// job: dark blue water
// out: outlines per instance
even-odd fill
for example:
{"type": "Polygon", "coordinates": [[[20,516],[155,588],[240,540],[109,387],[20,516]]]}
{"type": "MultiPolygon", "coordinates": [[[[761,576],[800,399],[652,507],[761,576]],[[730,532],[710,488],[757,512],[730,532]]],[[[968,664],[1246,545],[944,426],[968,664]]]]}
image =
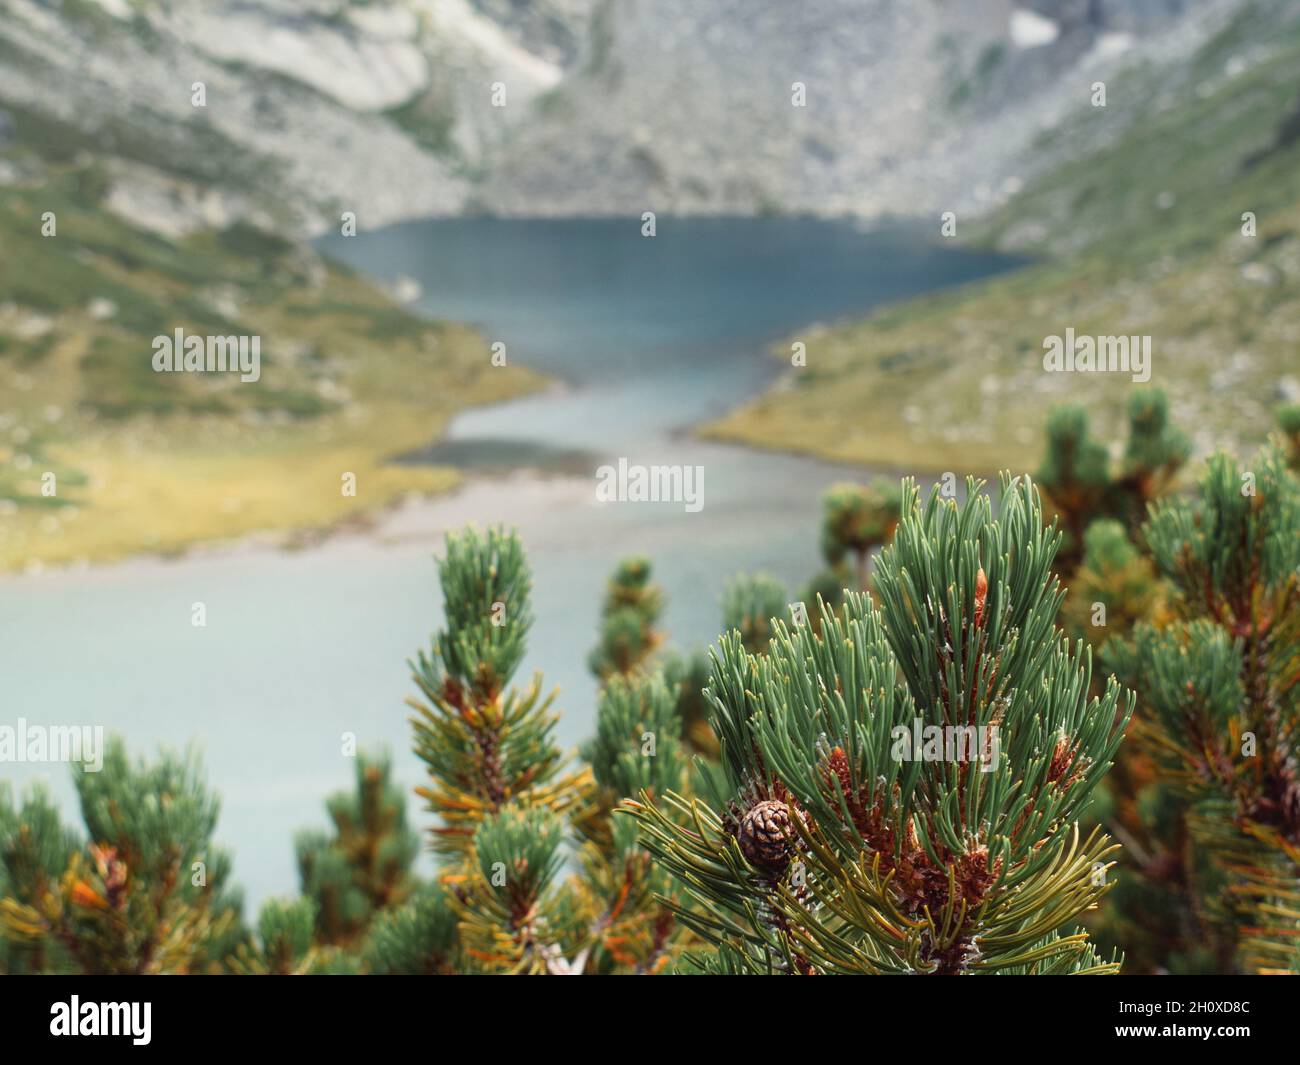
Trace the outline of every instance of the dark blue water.
{"type": "Polygon", "coordinates": [[[459,463],[496,463],[503,451],[511,461],[527,462],[527,448],[540,448],[535,458],[585,449],[607,456],[721,414],[758,392],[781,367],[764,355],[775,340],[813,323],[837,320],[917,293],[982,277],[1013,265],[1006,257],[933,243],[912,229],[863,230],[844,223],[802,218],[659,218],[655,237],[642,237],[639,219],[561,220],[463,219],[428,221],[322,241],[323,249],[376,278],[414,278],[424,290],[416,305],[427,313],[474,324],[491,340],[505,342],[509,358],[561,379],[572,389],[459,420],[448,437],[453,445],[429,456],[459,463]]]}

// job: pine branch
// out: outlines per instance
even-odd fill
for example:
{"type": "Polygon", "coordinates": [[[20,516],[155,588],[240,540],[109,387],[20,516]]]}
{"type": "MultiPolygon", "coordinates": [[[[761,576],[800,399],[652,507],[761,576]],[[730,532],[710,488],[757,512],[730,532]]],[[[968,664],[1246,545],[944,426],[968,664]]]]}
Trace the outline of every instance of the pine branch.
{"type": "Polygon", "coordinates": [[[1043,527],[1037,495],[1027,480],[1004,478],[998,513],[974,482],[962,507],[934,492],[923,506],[914,483],[904,482],[902,521],[875,568],[880,608],[867,596],[847,592],[841,615],[821,603],[818,626],[777,624],[765,656],[749,654],[736,634],[722,639],[714,653],[709,695],[722,764],[711,801],[643,797],[632,806],[646,846],[700,904],[694,911],[678,906],[680,919],[725,954],[726,963],[755,972],[910,972],[1075,971],[1112,971],[1088,953],[1082,933],[1055,934],[1104,895],[1113,846],[1097,833],[1080,842],[1076,822],[1117,748],[1133,702],[1113,680],[1092,698],[1090,653],[1063,642],[1053,624],[1063,594],[1050,572],[1059,533],[1043,527]],[[912,752],[909,741],[923,731],[938,748],[912,752]]]}
{"type": "Polygon", "coordinates": [[[657,627],[664,603],[662,588],[651,581],[652,567],[648,558],[636,556],[621,561],[608,582],[605,602],[602,609],[600,639],[589,659],[589,665],[596,678],[604,681],[615,675],[628,676],[644,666],[663,641],[664,635],[657,627]]]}
{"type": "Polygon", "coordinates": [[[1190,805],[1187,820],[1192,843],[1220,869],[1223,885],[1198,883],[1205,909],[1237,930],[1242,965],[1272,971],[1293,963],[1300,897],[1300,761],[1296,747],[1300,705],[1300,486],[1276,448],[1259,454],[1248,469],[1222,454],[1211,459],[1195,498],[1173,500],[1154,506],[1142,533],[1158,566],[1175,586],[1177,620],[1163,628],[1140,624],[1129,641],[1107,645],[1107,659],[1124,675],[1141,679],[1142,713],[1134,736],[1151,752],[1166,782],[1190,805]]]}
{"type": "Polygon", "coordinates": [[[418,837],[406,824],[406,797],[391,779],[391,765],[387,756],[372,758],[363,754],[356,757],[356,790],[334,794],[326,803],[334,829],[333,837],[317,832],[301,833],[297,840],[297,859],[304,895],[314,903],[317,939],[324,945],[349,945],[361,937],[378,912],[402,903],[413,887],[411,869],[419,848],[418,837]]]}
{"type": "Polygon", "coordinates": [[[64,868],[55,875],[53,860],[69,840],[39,797],[29,800],[21,811],[3,815],[8,896],[0,902],[0,917],[6,937],[20,942],[29,961],[38,960],[40,970],[136,974],[210,971],[218,968],[238,937],[239,897],[227,888],[230,860],[210,845],[219,806],[206,789],[196,757],[164,753],[156,762],[131,764],[119,739],[109,742],[100,772],[82,767],[75,780],[89,843],[66,853],[64,868]],[[49,843],[32,848],[32,831],[36,826],[51,834],[49,843]]]}
{"type": "Polygon", "coordinates": [[[539,805],[559,814],[582,800],[590,785],[585,772],[562,773],[565,758],[552,739],[558,716],[550,712],[555,694],[542,698],[540,674],[521,693],[507,687],[523,656],[531,620],[530,573],[517,536],[494,528],[485,535],[471,529],[447,538],[447,553],[439,563],[448,627],[434,638],[434,654],[420,654],[413,666],[414,678],[426,701],[411,700],[416,754],[425,762],[432,785],[416,789],[441,821],[433,830],[434,850],[449,858],[464,858],[480,825],[510,803],[539,805]]]}

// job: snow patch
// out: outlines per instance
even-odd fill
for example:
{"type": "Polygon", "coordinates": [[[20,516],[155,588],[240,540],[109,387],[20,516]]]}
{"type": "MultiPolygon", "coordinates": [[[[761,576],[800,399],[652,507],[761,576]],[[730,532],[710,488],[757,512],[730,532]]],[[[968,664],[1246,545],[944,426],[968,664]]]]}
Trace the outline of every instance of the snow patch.
{"type": "Polygon", "coordinates": [[[1009,31],[1012,43],[1017,48],[1028,49],[1053,43],[1059,37],[1060,28],[1057,22],[1027,9],[1018,8],[1013,10],[1010,16],[1009,31]]]}

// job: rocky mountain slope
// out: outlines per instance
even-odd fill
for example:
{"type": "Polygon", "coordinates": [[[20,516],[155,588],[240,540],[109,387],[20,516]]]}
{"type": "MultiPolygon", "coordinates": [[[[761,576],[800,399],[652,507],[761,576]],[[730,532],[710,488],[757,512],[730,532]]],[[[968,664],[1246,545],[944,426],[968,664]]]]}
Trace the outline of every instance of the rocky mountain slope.
{"type": "MultiPolygon", "coordinates": [[[[1274,407],[1300,400],[1296,355],[1300,324],[1300,8],[1288,0],[1250,3],[1174,72],[1136,67],[1110,85],[1112,103],[1127,100],[1133,116],[1117,129],[1109,113],[1082,114],[1040,144],[1051,158],[1058,142],[1099,144],[1088,156],[1047,168],[1008,204],[959,232],[959,238],[1035,255],[1037,264],[977,284],[886,308],[864,321],[809,328],[796,338],[806,344],[807,366],[789,370],[776,388],[710,428],[712,435],[757,446],[803,449],[834,460],[986,474],[999,468],[1032,469],[1037,464],[1047,410],[1064,401],[1088,405],[1096,438],[1117,449],[1133,384],[1128,374],[1044,374],[1044,339],[1073,328],[1080,335],[1131,335],[1151,338],[1150,384],[1166,390],[1174,419],[1201,455],[1220,448],[1248,455],[1274,427],[1274,407]]],[[[776,353],[789,360],[788,343],[776,353]]]]}
{"type": "Polygon", "coordinates": [[[1088,103],[1090,84],[1129,64],[1174,65],[1217,29],[1245,0],[801,0],[227,0],[5,0],[0,9],[0,132],[15,121],[46,123],[76,149],[100,153],[109,163],[111,209],[169,234],[243,218],[312,229],[351,209],[366,226],[421,215],[481,210],[534,214],[663,211],[795,211],[901,215],[994,206],[1068,151],[1087,149],[1086,139],[1042,153],[1034,140],[1088,103]],[[794,106],[799,82],[807,105],[794,106]],[[194,105],[197,82],[207,98],[194,105]]]}
{"type": "Polygon", "coordinates": [[[637,211],[655,207],[677,211],[781,210],[866,215],[928,215],[945,210],[966,211],[999,202],[1049,162],[1033,149],[1035,137],[1089,104],[1090,85],[1135,62],[1174,64],[1217,25],[1234,3],[1083,3],[1055,0],[1024,6],[998,0],[955,3],[884,0],[823,0],[800,4],[747,0],[658,0],[611,4],[588,61],[539,102],[546,118],[517,130],[488,176],[484,200],[495,207],[523,212],[540,203],[550,210],[578,212],[593,203],[610,210],[637,211]],[[805,88],[805,106],[794,106],[799,84],[805,88]]]}
{"type": "Polygon", "coordinates": [[[181,228],[226,223],[239,216],[318,226],[333,213],[352,210],[364,224],[460,210],[475,183],[475,170],[508,127],[504,113],[523,115],[529,101],[558,82],[578,46],[573,27],[584,22],[586,0],[539,2],[508,24],[464,0],[403,0],[393,3],[360,3],[337,0],[61,0],[6,0],[0,11],[0,110],[39,122],[52,119],[65,142],[102,155],[112,164],[113,208],[139,222],[174,233],[181,228]],[[493,108],[489,89],[497,80],[509,85],[508,108],[493,108]]]}

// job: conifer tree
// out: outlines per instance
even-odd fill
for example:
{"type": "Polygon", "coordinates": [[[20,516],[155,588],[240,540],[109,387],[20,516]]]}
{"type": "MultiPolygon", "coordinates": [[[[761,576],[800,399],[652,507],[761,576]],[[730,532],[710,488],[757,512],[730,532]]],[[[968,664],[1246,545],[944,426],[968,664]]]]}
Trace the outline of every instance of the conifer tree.
{"type": "Polygon", "coordinates": [[[1136,627],[1131,640],[1106,645],[1107,661],[1139,687],[1141,703],[1133,734],[1155,759],[1165,785],[1185,803],[1186,848],[1178,868],[1192,911],[1207,911],[1211,923],[1228,928],[1228,946],[1248,971],[1300,971],[1300,762],[1296,746],[1300,712],[1300,488],[1278,449],[1266,449],[1246,468],[1224,454],[1212,457],[1195,498],[1167,500],[1154,506],[1141,533],[1157,565],[1177,590],[1171,605],[1177,619],[1162,628],[1145,622],[1136,627]]]}
{"type": "Polygon", "coordinates": [[[773,633],[773,625],[776,620],[788,615],[788,597],[786,589],[779,581],[765,574],[749,575],[742,574],[732,580],[724,590],[722,604],[722,631],[738,631],[746,651],[757,654],[766,647],[773,633]]]}
{"type": "MultiPolygon", "coordinates": [[[[1090,820],[1100,824],[1123,843],[1123,872],[1106,907],[1088,923],[1097,941],[1124,946],[1127,972],[1214,970],[1216,954],[1210,929],[1198,928],[1194,900],[1185,899],[1181,878],[1182,805],[1162,786],[1149,755],[1137,744],[1123,744],[1113,767],[1101,783],[1090,809],[1090,820]],[[1141,875],[1127,875],[1134,867],[1142,870],[1141,875]]],[[[1138,622],[1164,619],[1169,591],[1149,556],[1132,541],[1121,522],[1104,517],[1093,522],[1084,533],[1084,558],[1072,580],[1060,619],[1068,635],[1089,641],[1096,650],[1108,640],[1125,638],[1138,622]]]]}
{"type": "Polygon", "coordinates": [[[530,572],[518,537],[495,528],[448,536],[439,569],[447,627],[436,635],[430,653],[421,652],[411,668],[424,701],[412,701],[416,753],[426,765],[431,784],[417,789],[439,821],[432,830],[433,847],[446,864],[440,876],[450,889],[444,898],[457,922],[457,954],[467,963],[492,972],[532,973],[549,971],[573,953],[581,924],[572,897],[551,890],[560,870],[566,815],[585,802],[592,786],[589,772],[569,772],[552,736],[558,717],[550,711],[555,695],[543,697],[540,674],[522,692],[509,685],[523,658],[531,623],[530,572]]]}
{"type": "Polygon", "coordinates": [[[17,805],[7,783],[0,783],[0,901],[0,965],[0,974],[70,971],[73,967],[72,960],[59,942],[51,937],[18,932],[13,923],[16,918],[27,917],[25,907],[55,894],[70,857],[80,846],[77,836],[63,825],[58,812],[43,786],[35,785],[17,805]]]}
{"type": "Polygon", "coordinates": [[[812,580],[808,598],[814,601],[818,594],[829,603],[835,603],[843,590],[848,587],[863,591],[868,588],[868,575],[871,552],[888,541],[899,519],[900,499],[896,485],[881,480],[869,485],[843,483],[832,486],[823,497],[823,520],[821,532],[821,550],[828,568],[812,580]]]}
{"type": "Polygon", "coordinates": [[[1288,464],[1292,471],[1300,472],[1300,402],[1282,405],[1276,412],[1278,427],[1282,435],[1287,454],[1288,464]]]}
{"type": "Polygon", "coordinates": [[[1150,389],[1133,393],[1127,411],[1127,438],[1123,458],[1114,469],[1106,447],[1089,435],[1088,413],[1083,407],[1068,404],[1050,412],[1046,428],[1047,450],[1036,478],[1061,522],[1064,538],[1058,561],[1062,572],[1072,573],[1082,559],[1084,530],[1094,521],[1103,518],[1115,519],[1131,532],[1143,521],[1149,503],[1168,491],[1190,452],[1190,441],[1170,422],[1167,397],[1161,389],[1150,389]]]}
{"type": "MultiPolygon", "coordinates": [[[[1125,636],[1138,621],[1159,621],[1167,591],[1151,560],[1133,539],[1151,501],[1170,490],[1190,451],[1186,437],[1170,424],[1166,396],[1155,389],[1133,393],[1127,412],[1127,439],[1122,457],[1113,464],[1106,448],[1090,436],[1085,408],[1067,405],[1051,412],[1047,426],[1048,447],[1037,477],[1066,532],[1057,565],[1070,587],[1061,620],[1070,636],[1085,638],[1097,649],[1108,639],[1125,636]]],[[[1126,843],[1126,862],[1139,863],[1151,876],[1122,878],[1104,914],[1091,922],[1100,940],[1125,944],[1131,970],[1148,971],[1169,965],[1192,969],[1208,964],[1204,950],[1184,951],[1184,945],[1209,943],[1207,930],[1192,931],[1176,874],[1180,819],[1178,803],[1162,790],[1148,755],[1129,743],[1120,750],[1116,764],[1099,789],[1091,812],[1126,843]],[[1158,822],[1166,831],[1149,834],[1158,822]]]]}
{"type": "Polygon", "coordinates": [[[362,960],[366,971],[379,974],[442,975],[452,974],[469,968],[460,956],[457,917],[451,905],[451,890],[440,878],[431,882],[418,884],[405,904],[380,913],[372,925],[362,952],[362,960]]]}
{"type": "Polygon", "coordinates": [[[599,643],[589,658],[590,669],[602,681],[615,674],[629,675],[643,665],[662,643],[663,635],[657,627],[664,603],[662,589],[651,580],[652,568],[651,561],[641,555],[621,560],[608,583],[605,602],[602,611],[599,643]]]}
{"type": "Polygon", "coordinates": [[[313,960],[313,938],[317,923],[314,904],[308,899],[298,899],[288,903],[277,900],[268,900],[259,911],[258,928],[262,962],[268,974],[299,974],[311,971],[313,960]]]}
{"type": "Polygon", "coordinates": [[[582,749],[596,782],[596,811],[579,825],[587,839],[578,856],[582,874],[577,882],[588,911],[596,914],[590,971],[659,972],[671,961],[681,941],[683,929],[661,898],[677,900],[677,889],[663,869],[656,866],[638,840],[636,826],[627,818],[610,816],[621,799],[640,794],[663,795],[688,791],[687,766],[676,700],[660,674],[656,673],[628,678],[612,678],[601,693],[597,711],[596,736],[582,749]]]}
{"type": "Polygon", "coordinates": [[[375,971],[559,974],[616,971],[658,971],[666,964],[681,929],[655,896],[672,888],[638,845],[634,828],[610,822],[610,809],[634,787],[654,794],[660,788],[685,786],[680,744],[681,728],[669,690],[655,673],[612,677],[599,702],[597,736],[587,748],[591,766],[572,769],[552,738],[556,718],[536,676],[522,693],[509,685],[523,657],[531,616],[529,569],[518,537],[497,528],[448,536],[445,556],[439,563],[447,626],[412,666],[423,700],[413,702],[416,753],[426,764],[431,784],[418,789],[439,821],[432,831],[434,848],[444,861],[436,885],[375,921],[363,953],[375,971]],[[565,843],[579,837],[578,874],[564,878],[565,843]]]}
{"type": "Polygon", "coordinates": [[[297,975],[358,970],[343,953],[328,947],[320,948],[315,939],[317,922],[316,905],[309,897],[290,901],[275,899],[266,900],[259,911],[256,936],[240,944],[227,962],[231,971],[243,975],[297,975]]]}
{"type": "Polygon", "coordinates": [[[1111,843],[1098,832],[1081,839],[1077,819],[1116,751],[1132,704],[1112,678],[1100,698],[1090,696],[1090,651],[1067,644],[1053,625],[1063,595],[1050,569],[1060,533],[1043,527],[1037,493],[1027,480],[1004,478],[998,511],[974,481],[962,506],[934,492],[923,506],[914,482],[904,482],[901,525],[876,562],[879,607],[865,594],[849,592],[839,616],[820,603],[820,627],[778,624],[765,656],[750,655],[733,632],[715,649],[708,696],[723,755],[708,798],[645,795],[629,805],[647,847],[695,899],[696,906],[673,905],[678,917],[714,948],[689,953],[684,970],[765,973],[1112,973],[1118,962],[1100,960],[1082,932],[1067,927],[1106,893],[1111,843]],[[919,730],[929,745],[917,751],[910,739],[919,730]]]}
{"type": "Polygon", "coordinates": [[[1153,619],[1160,609],[1164,594],[1164,587],[1151,560],[1132,541],[1121,522],[1104,517],[1088,526],[1083,537],[1083,555],[1080,567],[1073,576],[1062,614],[1062,622],[1069,635],[1101,643],[1097,638],[1100,632],[1107,638],[1123,637],[1140,621],[1153,619]]]}
{"type": "Polygon", "coordinates": [[[642,555],[621,560],[608,583],[606,598],[602,610],[599,642],[590,655],[589,665],[594,675],[603,683],[616,676],[629,677],[656,667],[660,671],[674,699],[684,738],[694,751],[711,757],[716,755],[717,744],[705,720],[706,709],[701,693],[708,676],[708,660],[700,650],[682,652],[664,649],[665,634],[658,626],[666,602],[662,588],[652,581],[652,563],[642,555]]]}
{"type": "Polygon", "coordinates": [[[79,765],[74,777],[86,834],[84,845],[59,826],[58,816],[39,791],[15,809],[8,798],[0,809],[0,847],[5,868],[0,924],[18,964],[41,971],[104,974],[186,973],[218,970],[239,939],[239,894],[228,887],[230,862],[211,842],[219,804],[207,789],[196,756],[165,753],[154,763],[131,763],[119,739],[106,746],[100,769],[79,765]]]}
{"type": "Polygon", "coordinates": [[[683,739],[693,751],[710,759],[717,759],[718,742],[708,723],[708,705],[703,693],[709,679],[709,663],[707,654],[702,649],[696,648],[685,652],[668,651],[663,655],[659,668],[663,678],[675,702],[678,718],[681,722],[683,739]]]}
{"type": "Polygon", "coordinates": [[[448,859],[467,860],[481,824],[513,802],[545,808],[560,815],[583,799],[587,774],[564,772],[565,757],[552,739],[558,716],[551,709],[556,693],[543,696],[540,673],[521,691],[508,686],[524,656],[531,621],[530,574],[519,538],[494,527],[484,535],[472,529],[446,540],[446,555],[438,564],[448,627],[436,635],[430,653],[420,652],[411,670],[424,699],[411,701],[416,754],[426,763],[431,785],[417,789],[440,822],[432,831],[435,852],[448,859]]]}
{"type": "Polygon", "coordinates": [[[406,825],[406,796],[392,780],[390,759],[359,754],[356,760],[356,790],[336,793],[327,800],[327,809],[334,828],[333,836],[316,831],[301,832],[295,844],[303,894],[314,902],[315,938],[324,945],[349,945],[360,937],[378,912],[403,902],[412,887],[411,868],[419,849],[418,835],[406,825]]]}

